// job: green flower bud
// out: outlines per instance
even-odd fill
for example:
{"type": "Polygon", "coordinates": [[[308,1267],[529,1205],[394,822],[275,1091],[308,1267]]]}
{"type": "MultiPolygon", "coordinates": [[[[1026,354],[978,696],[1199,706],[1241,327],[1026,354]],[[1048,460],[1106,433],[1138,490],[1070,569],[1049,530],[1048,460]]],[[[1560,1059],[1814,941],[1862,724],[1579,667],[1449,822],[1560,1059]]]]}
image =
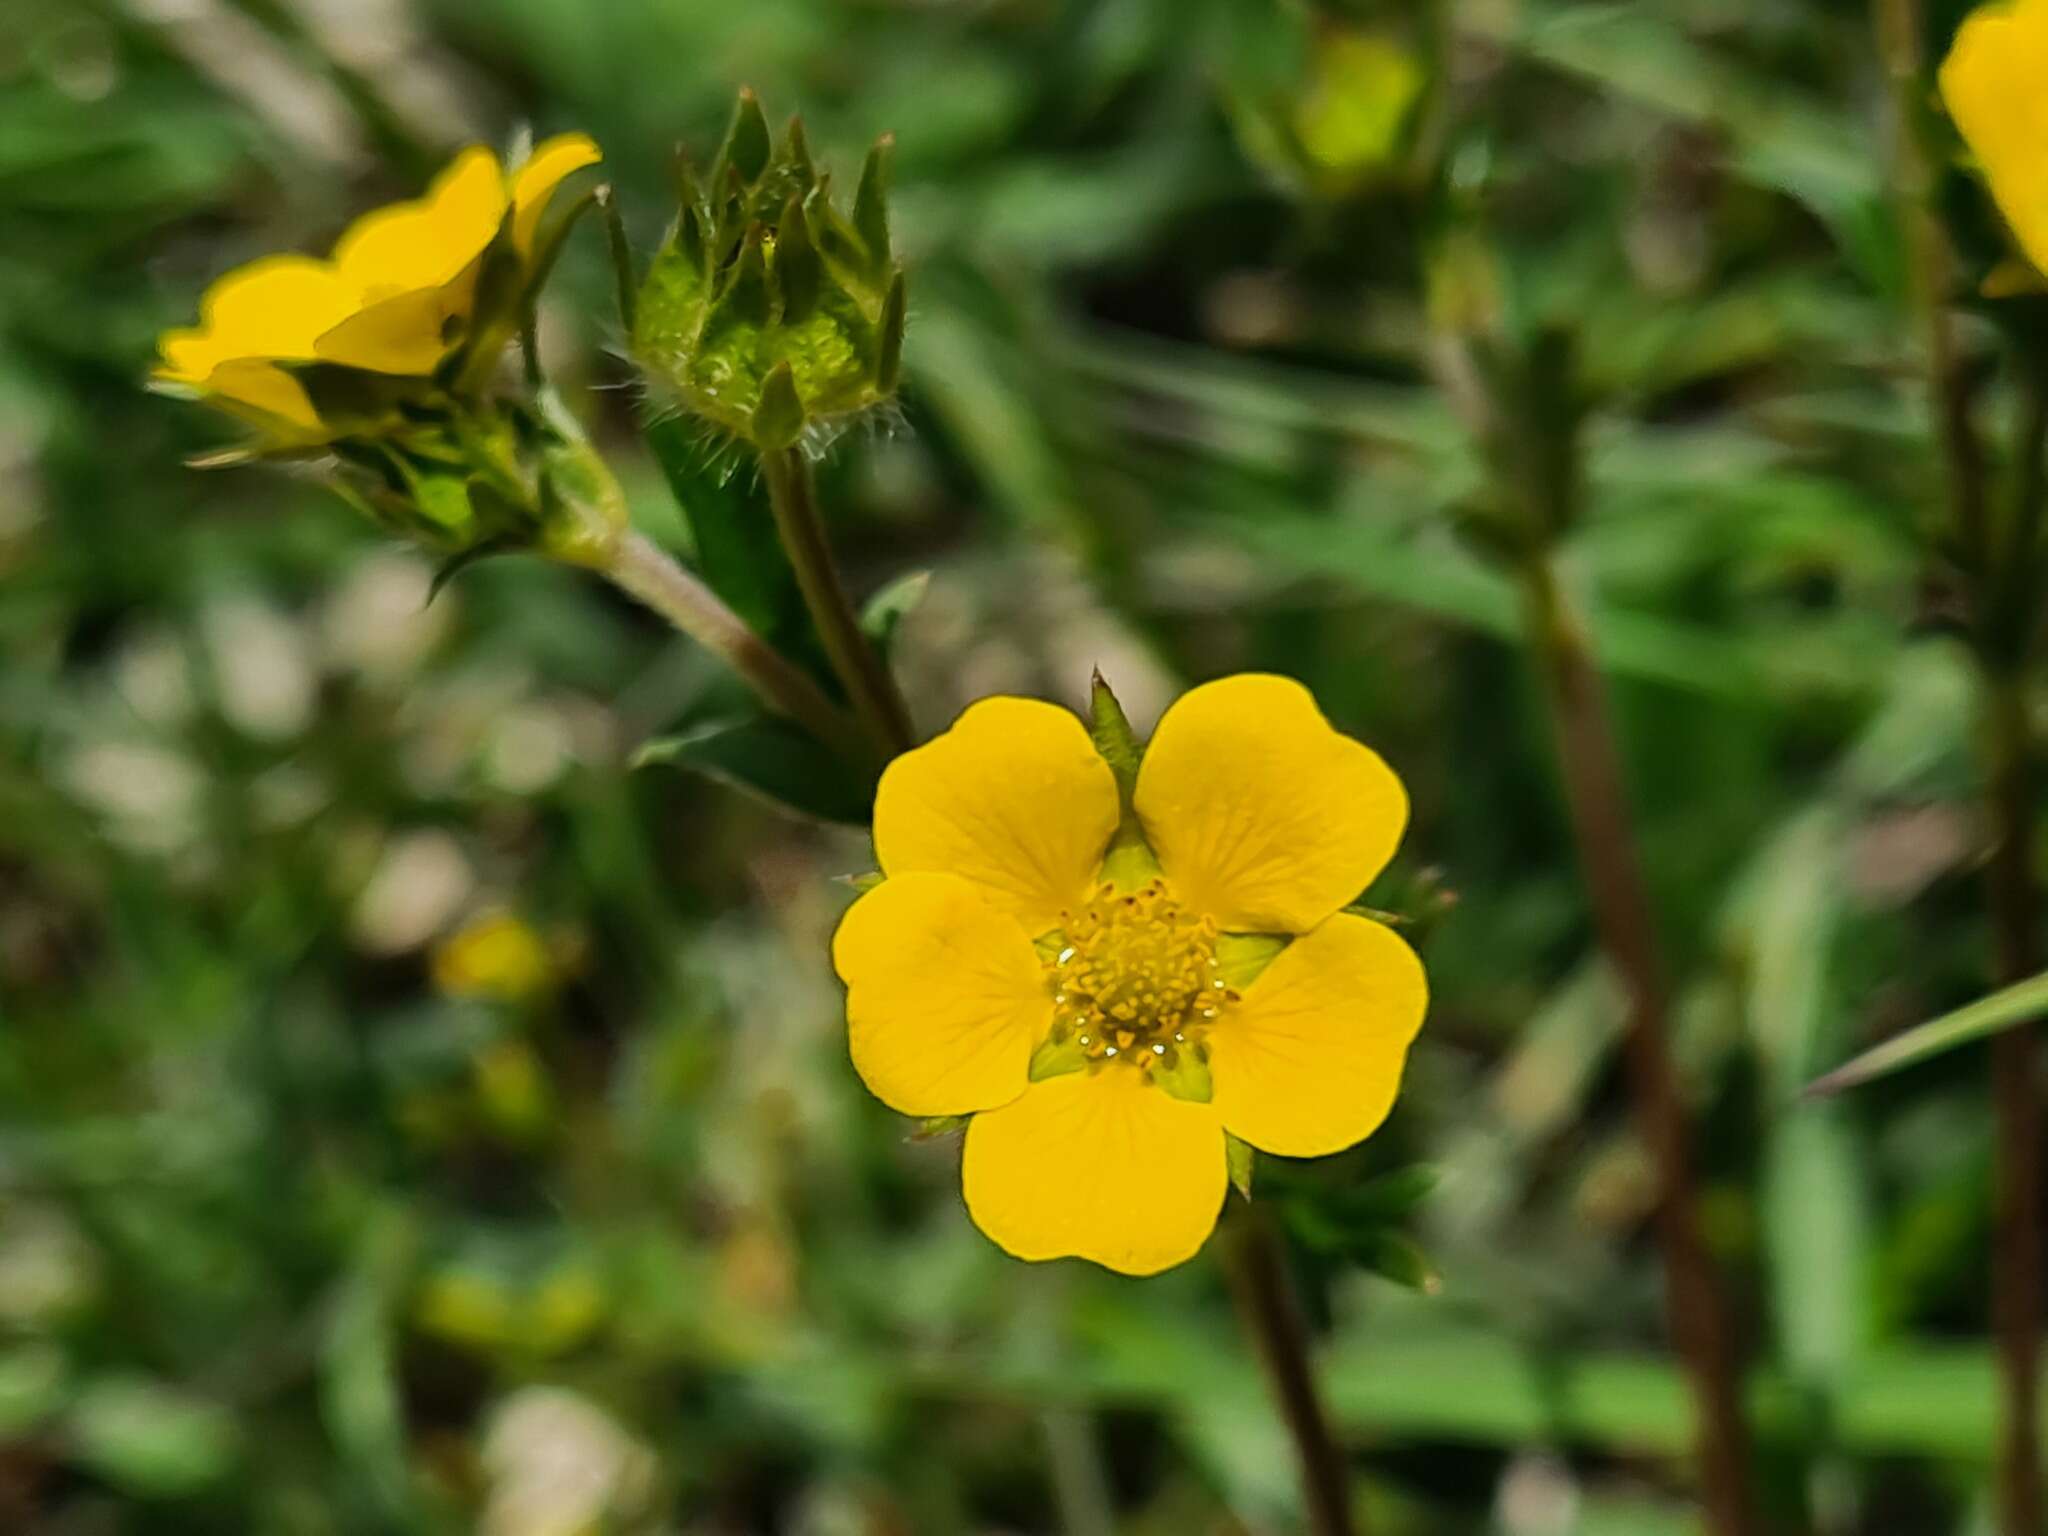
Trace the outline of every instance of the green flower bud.
{"type": "Polygon", "coordinates": [[[903,279],[891,248],[886,197],[890,143],[885,138],[870,152],[849,214],[833,206],[828,178],[816,173],[798,120],[776,145],[754,94],[743,91],[724,145],[705,184],[681,167],[679,216],[638,294],[632,352],[659,399],[764,452],[827,441],[847,424],[887,403],[897,387],[905,318],[903,279]]]}
{"type": "Polygon", "coordinates": [[[624,497],[607,467],[554,395],[544,392],[530,402],[495,402],[427,415],[373,438],[335,443],[335,489],[382,527],[456,562],[526,548],[560,561],[596,567],[607,563],[628,523],[624,497]]]}

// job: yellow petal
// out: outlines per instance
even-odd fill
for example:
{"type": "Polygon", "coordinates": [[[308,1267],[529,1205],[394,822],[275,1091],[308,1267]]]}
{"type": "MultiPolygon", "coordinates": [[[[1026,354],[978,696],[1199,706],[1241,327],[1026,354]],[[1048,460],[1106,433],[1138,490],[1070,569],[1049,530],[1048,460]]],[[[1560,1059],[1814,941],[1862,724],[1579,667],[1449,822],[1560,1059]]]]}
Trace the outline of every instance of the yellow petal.
{"type": "Polygon", "coordinates": [[[481,263],[477,261],[445,285],[398,293],[362,308],[319,337],[314,348],[320,360],[390,375],[425,377],[433,373],[454,344],[465,334],[481,263]]]}
{"type": "Polygon", "coordinates": [[[966,1135],[962,1171],[964,1200],[975,1223],[1006,1251],[1027,1261],[1077,1256],[1131,1275],[1153,1274],[1194,1256],[1216,1224],[1227,1181],[1224,1141],[1214,1107],[1173,1098],[1152,1085],[1134,1068],[1115,1066],[1057,1077],[1033,1085],[1011,1105],[974,1117],[966,1135]]]}
{"type": "Polygon", "coordinates": [[[1375,753],[1332,729],[1305,688],[1288,678],[1246,673],[1198,687],[1180,698],[1164,715],[1144,756],[1135,792],[1135,807],[1166,874],[1183,900],[1233,931],[1302,933],[1356,897],[1389,860],[1407,821],[1407,797],[1399,780],[1375,753]]]}
{"type": "Polygon", "coordinates": [[[874,813],[874,838],[879,864],[889,876],[918,871],[951,872],[975,883],[1037,936],[1057,925],[1061,912],[1085,898],[1119,817],[1115,780],[1075,715],[1050,704],[1003,696],[981,701],[964,712],[950,729],[929,743],[895,759],[881,778],[874,813]]]}
{"type": "Polygon", "coordinates": [[[842,921],[832,946],[835,967],[848,989],[847,1012],[851,1058],[870,1091],[900,1113],[922,1116],[966,1114],[1008,1103],[1025,1089],[1031,1052],[1051,1026],[1052,1004],[1032,941],[1014,919],[967,882],[951,875],[924,873],[891,877],[856,901],[842,921]]]}
{"type": "Polygon", "coordinates": [[[286,371],[270,363],[251,360],[233,360],[216,367],[204,386],[209,394],[269,430],[295,437],[319,438],[324,427],[303,387],[286,371]]]}
{"type": "Polygon", "coordinates": [[[513,238],[515,247],[523,257],[532,249],[535,232],[559,183],[572,173],[601,161],[603,155],[590,136],[575,133],[556,136],[540,143],[512,178],[513,238]]]}
{"type": "Polygon", "coordinates": [[[1982,6],[1965,21],[1939,74],[1940,91],[1958,129],[1984,171],[1993,196],[2032,263],[2048,273],[2048,0],[2020,0],[2016,3],[1982,6]]]}
{"type": "Polygon", "coordinates": [[[354,308],[355,295],[328,264],[298,255],[270,256],[225,274],[202,297],[200,326],[165,333],[159,344],[164,365],[159,371],[162,378],[203,386],[220,364],[243,359],[311,359],[315,339],[354,308]]]}
{"type": "Polygon", "coordinates": [[[473,146],[463,151],[435,180],[422,198],[390,205],[367,214],[351,226],[334,248],[333,260],[344,279],[358,288],[367,304],[412,290],[438,289],[466,271],[497,235],[508,207],[504,175],[496,155],[486,147],[473,146]]]}
{"type": "Polygon", "coordinates": [[[1214,1106],[1227,1130],[1262,1150],[1283,1156],[1314,1157],[1336,1152],[1367,1137],[1383,1122],[1396,1097],[1406,1055],[1426,1012],[1427,983],[1420,961],[1406,943],[1385,926],[1341,912],[1282,950],[1208,1037],[1214,1106]]]}

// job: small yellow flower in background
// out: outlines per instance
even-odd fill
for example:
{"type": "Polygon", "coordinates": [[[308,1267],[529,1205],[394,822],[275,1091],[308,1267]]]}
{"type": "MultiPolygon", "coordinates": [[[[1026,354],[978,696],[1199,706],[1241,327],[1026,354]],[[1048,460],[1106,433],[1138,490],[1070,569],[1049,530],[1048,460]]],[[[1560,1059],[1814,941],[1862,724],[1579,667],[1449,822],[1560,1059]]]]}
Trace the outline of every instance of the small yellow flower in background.
{"type": "Polygon", "coordinates": [[[585,135],[571,133],[542,142],[517,172],[508,173],[494,152],[479,145],[465,150],[438,176],[422,198],[376,210],[351,225],[327,260],[289,254],[264,258],[219,278],[202,299],[200,325],[163,335],[157,380],[185,388],[288,439],[317,443],[329,432],[292,366],[322,363],[384,375],[425,379],[465,343],[494,344],[488,333],[506,317],[479,315],[479,300],[493,286],[517,298],[527,285],[539,224],[556,189],[567,176],[602,159],[596,144],[585,135]],[[488,257],[500,249],[510,258],[510,280],[487,278],[488,257]]]}
{"type": "Polygon", "coordinates": [[[1167,711],[1134,774],[1122,780],[1074,714],[1017,697],[982,700],[936,740],[897,759],[883,775],[875,804],[874,843],[884,878],[849,909],[834,942],[834,963],[846,986],[851,1058],[870,1090],[902,1114],[967,1116],[962,1189],[973,1220],[1004,1249],[1026,1260],[1078,1255],[1124,1273],[1152,1274],[1193,1256],[1215,1225],[1227,1186],[1226,1132],[1265,1152],[1301,1158],[1331,1154],[1366,1138],[1387,1116],[1426,1006],[1426,977],[1412,949],[1385,926],[1344,911],[1389,860],[1407,820],[1406,792],[1378,755],[1333,730],[1302,686],[1277,676],[1241,675],[1193,689],[1167,711]]]}
{"type": "MultiPolygon", "coordinates": [[[[1939,73],[1940,91],[1951,117],[1985,175],[1993,197],[2036,273],[2048,274],[2048,0],[2017,0],[1980,7],[1963,24],[1939,73]]],[[[2010,292],[2010,283],[2000,278],[1999,285],[2010,292]]]]}
{"type": "Polygon", "coordinates": [[[557,968],[546,944],[532,928],[511,913],[491,911],[476,917],[440,943],[432,953],[431,970],[435,987],[448,996],[483,998],[516,1004],[525,1002],[547,991],[554,983],[557,968]]]}

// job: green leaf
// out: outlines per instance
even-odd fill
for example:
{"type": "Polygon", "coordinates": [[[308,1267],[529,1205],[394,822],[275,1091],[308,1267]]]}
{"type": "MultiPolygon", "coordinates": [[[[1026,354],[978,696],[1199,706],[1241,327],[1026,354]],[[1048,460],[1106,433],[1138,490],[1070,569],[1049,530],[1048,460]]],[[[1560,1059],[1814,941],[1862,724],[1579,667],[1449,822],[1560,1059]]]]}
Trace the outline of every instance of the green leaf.
{"type": "Polygon", "coordinates": [[[1828,1095],[1878,1079],[1971,1042],[2048,1015],[2048,973],[2043,973],[1991,994],[1971,1004],[1905,1031],[1811,1083],[1805,1091],[1808,1096],[1828,1095]]]}
{"type": "Polygon", "coordinates": [[[1432,1164],[1413,1164],[1370,1180],[1349,1193],[1343,1202],[1347,1213],[1360,1218],[1372,1218],[1392,1222],[1407,1216],[1436,1189],[1441,1181],[1441,1171],[1432,1164]]]}
{"type": "Polygon", "coordinates": [[[908,573],[893,580],[869,598],[862,611],[860,622],[863,633],[886,660],[891,650],[896,632],[902,619],[922,602],[929,588],[932,574],[928,569],[908,573]]]}
{"type": "Polygon", "coordinates": [[[756,716],[744,719],[715,721],[645,744],[634,756],[633,767],[671,763],[737,788],[778,807],[815,820],[859,826],[867,823],[872,803],[873,784],[799,727],[775,717],[756,716]]]}
{"type": "Polygon", "coordinates": [[[74,1458],[120,1489],[143,1498],[185,1498],[223,1481],[233,1470],[241,1452],[235,1421],[225,1409],[164,1384],[126,1376],[101,1380],[80,1392],[68,1420],[68,1439],[74,1458]]]}
{"type": "Polygon", "coordinates": [[[833,691],[837,688],[766,507],[759,503],[742,475],[723,474],[695,428],[685,419],[672,417],[648,424],[645,437],[689,526],[694,546],[693,567],[748,626],[833,691]]]}
{"type": "Polygon", "coordinates": [[[1394,1231],[1381,1231],[1371,1235],[1355,1255],[1363,1267],[1396,1283],[1427,1295],[1437,1295],[1442,1289],[1441,1278],[1433,1263],[1421,1247],[1405,1235],[1394,1231]]]}

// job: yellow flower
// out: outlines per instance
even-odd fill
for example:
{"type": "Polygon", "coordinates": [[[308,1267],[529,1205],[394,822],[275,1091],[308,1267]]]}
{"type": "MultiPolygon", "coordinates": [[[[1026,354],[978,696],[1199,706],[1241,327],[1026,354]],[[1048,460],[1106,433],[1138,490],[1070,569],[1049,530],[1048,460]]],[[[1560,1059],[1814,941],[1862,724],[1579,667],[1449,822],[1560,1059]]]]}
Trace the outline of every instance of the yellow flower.
{"type": "Polygon", "coordinates": [[[555,979],[555,964],[544,941],[532,928],[508,912],[486,912],[440,943],[433,952],[431,966],[434,985],[446,995],[523,1003],[547,991],[555,979]]]}
{"type": "Polygon", "coordinates": [[[2048,0],[2016,0],[1978,8],[1961,27],[1939,74],[1940,90],[1949,112],[1984,173],[1993,197],[2030,262],[2041,272],[2048,273],[2048,0]]]}
{"type": "Polygon", "coordinates": [[[592,139],[571,133],[541,143],[516,173],[508,174],[493,151],[479,145],[463,150],[421,197],[367,213],[345,232],[327,261],[293,254],[263,258],[217,279],[202,300],[200,325],[163,334],[157,379],[197,390],[214,402],[289,437],[318,441],[326,429],[291,364],[328,363],[385,375],[425,378],[471,336],[486,256],[503,236],[522,276],[529,272],[538,225],[559,183],[602,158],[592,139]]]}
{"type": "Polygon", "coordinates": [[[1387,1115],[1426,1006],[1426,981],[1415,953],[1386,927],[1342,910],[1386,864],[1406,824],[1406,792],[1378,755],[1333,730],[1302,686],[1278,677],[1245,674],[1193,689],[1166,713],[1137,770],[1126,816],[1117,777],[1076,717],[1050,704],[1005,697],[976,703],[940,738],[897,759],[882,777],[875,808],[875,848],[885,878],[851,907],[834,940],[834,963],[846,986],[851,1058],[870,1090],[903,1114],[972,1117],[962,1157],[964,1201],[982,1231],[1021,1259],[1079,1256],[1130,1274],[1152,1274],[1194,1255],[1215,1225],[1227,1184],[1226,1132],[1268,1153],[1305,1158],[1333,1153],[1366,1138],[1387,1115]]]}

